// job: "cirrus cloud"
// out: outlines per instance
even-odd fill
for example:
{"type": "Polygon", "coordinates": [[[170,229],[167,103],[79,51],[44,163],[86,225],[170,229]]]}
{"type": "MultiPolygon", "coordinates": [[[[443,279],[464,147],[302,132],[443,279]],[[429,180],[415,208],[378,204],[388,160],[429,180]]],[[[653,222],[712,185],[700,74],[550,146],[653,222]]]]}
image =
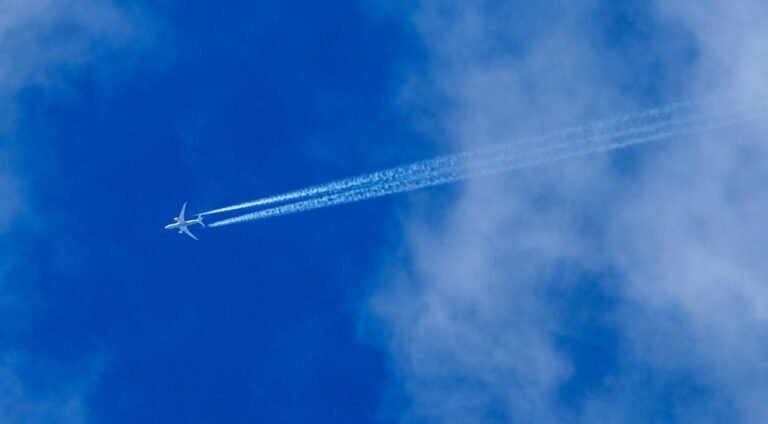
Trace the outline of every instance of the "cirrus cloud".
{"type": "MultiPolygon", "coordinates": [[[[31,319],[24,306],[30,293],[25,292],[23,281],[9,281],[19,273],[12,273],[19,259],[13,243],[19,242],[15,227],[30,218],[34,208],[26,199],[35,188],[27,183],[25,170],[18,166],[20,155],[35,157],[35,152],[28,151],[23,138],[16,133],[15,124],[23,109],[19,96],[26,88],[35,86],[43,90],[66,84],[61,75],[93,62],[103,53],[125,44],[134,36],[134,13],[108,0],[65,1],[45,0],[13,0],[0,3],[0,126],[0,246],[0,251],[4,252],[0,267],[0,315],[9,317],[9,322],[19,323],[31,319]]],[[[88,413],[84,398],[96,378],[89,364],[79,375],[75,365],[61,373],[54,371],[66,367],[56,364],[56,360],[28,351],[8,325],[8,334],[0,348],[0,419],[4,422],[49,422],[72,423],[87,421],[88,413]],[[69,375],[59,377],[54,374],[69,375]]],[[[27,327],[20,324],[14,327],[27,327]]]]}
{"type": "MultiPolygon", "coordinates": [[[[768,271],[761,253],[768,250],[768,238],[761,211],[766,210],[766,124],[754,122],[731,131],[681,138],[677,143],[570,162],[465,184],[445,219],[436,223],[415,209],[408,221],[410,259],[372,300],[399,387],[407,401],[402,422],[635,422],[640,421],[761,422],[768,418],[765,355],[768,348],[766,286],[768,271]]],[[[412,19],[432,57],[431,68],[407,88],[440,96],[404,96],[409,99],[440,99],[440,104],[418,106],[441,111],[440,132],[463,149],[514,138],[686,96],[693,98],[732,95],[754,102],[768,89],[762,76],[766,59],[766,7],[758,1],[677,1],[627,5],[614,9],[600,2],[550,2],[544,5],[522,5],[518,2],[421,2],[412,19]],[[625,27],[613,28],[618,19],[625,27]]]]}

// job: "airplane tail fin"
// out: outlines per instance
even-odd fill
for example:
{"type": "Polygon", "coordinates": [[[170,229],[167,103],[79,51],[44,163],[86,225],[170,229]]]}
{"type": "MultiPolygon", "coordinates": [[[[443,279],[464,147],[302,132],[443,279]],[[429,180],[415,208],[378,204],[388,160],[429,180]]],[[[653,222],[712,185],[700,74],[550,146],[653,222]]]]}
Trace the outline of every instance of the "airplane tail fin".
{"type": "Polygon", "coordinates": [[[207,227],[206,226],[203,220],[203,216],[202,215],[198,215],[198,217],[197,217],[199,221],[201,226],[203,227],[207,227]]]}

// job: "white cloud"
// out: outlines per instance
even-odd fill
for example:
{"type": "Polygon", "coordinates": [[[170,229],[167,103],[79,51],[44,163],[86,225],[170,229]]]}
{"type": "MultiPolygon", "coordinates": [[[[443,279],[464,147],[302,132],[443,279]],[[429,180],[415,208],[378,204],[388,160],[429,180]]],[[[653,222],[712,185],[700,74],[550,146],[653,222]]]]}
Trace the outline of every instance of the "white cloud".
{"type": "MultiPolygon", "coordinates": [[[[23,171],[16,164],[25,147],[25,140],[16,137],[14,126],[18,111],[18,96],[26,88],[32,86],[48,88],[63,84],[61,75],[98,58],[101,53],[130,40],[133,35],[134,12],[120,8],[108,0],[12,0],[0,2],[0,247],[4,253],[0,262],[0,315],[15,322],[24,321],[24,294],[12,291],[11,286],[17,288],[23,285],[17,281],[10,283],[8,270],[18,265],[13,242],[13,228],[33,210],[25,199],[25,191],[35,189],[26,185],[23,171]]],[[[9,345],[7,340],[0,348],[0,422],[83,422],[86,418],[86,408],[82,399],[83,389],[94,380],[89,372],[72,382],[67,377],[60,381],[48,375],[44,392],[32,389],[28,376],[31,371],[35,381],[38,377],[32,371],[45,372],[42,368],[27,367],[26,362],[40,360],[24,350],[24,346],[9,345]]]]}
{"type": "Polygon", "coordinates": [[[0,203],[0,234],[5,233],[9,228],[12,220],[20,211],[22,206],[21,197],[21,184],[13,173],[10,159],[6,153],[0,148],[0,199],[3,199],[0,203]]]}
{"type": "Polygon", "coordinates": [[[49,85],[57,83],[59,72],[86,63],[100,52],[118,42],[129,40],[131,35],[132,15],[116,6],[108,0],[11,0],[0,3],[0,95],[1,129],[8,131],[12,127],[15,114],[15,98],[20,90],[30,85],[49,85]]]}
{"type": "MultiPolygon", "coordinates": [[[[768,419],[768,369],[767,365],[768,267],[762,255],[768,250],[768,231],[763,223],[768,204],[766,124],[758,123],[734,131],[682,140],[674,145],[621,153],[637,168],[623,169],[606,157],[593,157],[467,183],[444,221],[433,223],[414,212],[409,224],[411,260],[373,300],[374,310],[386,332],[392,367],[411,403],[403,422],[622,422],[679,420],[686,422],[762,422],[768,419]],[[588,364],[562,341],[577,345],[606,327],[615,340],[605,337],[605,350],[613,365],[588,364]],[[609,306],[575,304],[571,296],[593,287],[611,300],[609,306]],[[582,391],[569,402],[562,394],[579,383],[582,391]],[[587,382],[580,373],[593,371],[598,375],[587,382]]],[[[626,81],[643,76],[617,52],[603,49],[595,39],[598,2],[552,2],[548,6],[426,1],[414,12],[414,21],[432,55],[433,65],[427,76],[413,84],[418,92],[440,92],[443,130],[458,145],[469,148],[624,111],[646,99],[627,95],[626,81]]],[[[673,100],[683,92],[699,98],[727,93],[754,100],[765,88],[768,10],[759,1],[663,1],[646,14],[665,36],[646,40],[657,77],[676,84],[658,83],[656,96],[673,100]],[[670,54],[670,44],[683,49],[691,43],[693,62],[681,63],[679,54],[670,54]],[[672,33],[685,40],[667,38],[672,33]]],[[[589,349],[601,349],[600,343],[590,342],[589,349]]]]}
{"type": "Polygon", "coordinates": [[[100,45],[104,47],[116,41],[125,41],[132,36],[132,16],[125,10],[120,9],[112,2],[108,0],[63,1],[45,0],[5,1],[1,7],[2,13],[0,20],[0,39],[4,56],[18,59],[12,63],[4,64],[3,85],[18,88],[55,70],[55,65],[82,62],[92,57],[100,45]]]}
{"type": "MultiPolygon", "coordinates": [[[[55,388],[47,387],[49,383],[48,379],[43,379],[44,383],[37,382],[46,389],[30,388],[30,384],[22,374],[30,369],[27,358],[17,352],[6,352],[4,357],[0,359],[0,421],[6,423],[55,423],[68,424],[87,422],[87,410],[84,399],[89,382],[87,378],[94,378],[86,373],[82,376],[82,381],[61,383],[57,384],[55,388]]],[[[40,367],[40,363],[35,366],[40,367]]]]}
{"type": "Polygon", "coordinates": [[[0,146],[0,205],[0,232],[8,228],[11,219],[23,209],[22,183],[14,162],[24,142],[14,138],[13,133],[17,104],[17,97],[24,88],[31,86],[50,86],[58,83],[61,72],[86,63],[108,47],[128,40],[132,33],[132,14],[118,8],[110,0],[12,0],[0,2],[0,133],[3,137],[3,142],[0,146]]]}

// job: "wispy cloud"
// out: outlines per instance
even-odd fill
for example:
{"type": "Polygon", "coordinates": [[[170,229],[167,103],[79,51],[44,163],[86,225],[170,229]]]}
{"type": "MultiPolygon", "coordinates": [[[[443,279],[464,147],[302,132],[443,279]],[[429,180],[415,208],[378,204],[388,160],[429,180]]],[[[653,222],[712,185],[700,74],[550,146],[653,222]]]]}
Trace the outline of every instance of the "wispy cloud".
{"type": "Polygon", "coordinates": [[[20,211],[22,207],[21,194],[21,185],[14,173],[10,158],[7,151],[0,149],[0,198],[4,200],[0,204],[0,234],[4,233],[8,230],[12,220],[20,211]]]}
{"type": "MultiPolygon", "coordinates": [[[[26,199],[31,188],[27,183],[25,171],[17,165],[21,155],[34,156],[34,152],[26,152],[25,141],[17,136],[15,129],[16,120],[20,112],[19,95],[26,88],[34,86],[44,89],[61,85],[64,81],[60,76],[90,62],[105,52],[130,40],[134,33],[134,13],[119,7],[109,0],[14,0],[0,3],[0,112],[0,249],[3,253],[0,263],[0,315],[12,322],[21,322],[30,318],[24,314],[25,294],[22,281],[9,281],[9,271],[18,265],[13,243],[15,239],[14,228],[34,212],[26,199]]],[[[53,374],[41,376],[35,373],[45,373],[47,368],[40,366],[41,358],[32,355],[12,337],[6,337],[0,347],[0,422],[55,422],[70,423],[87,421],[87,408],[83,401],[84,389],[95,380],[90,371],[78,377],[57,379],[53,374]],[[26,366],[30,360],[36,362],[36,367],[26,366]],[[40,381],[46,382],[41,389],[40,381]]]]}
{"type": "MultiPolygon", "coordinates": [[[[436,224],[414,211],[409,223],[411,259],[371,301],[387,337],[391,363],[410,405],[403,413],[403,422],[634,422],[638,421],[761,422],[768,418],[765,355],[768,347],[766,289],[768,270],[761,252],[768,251],[768,231],[762,223],[766,206],[766,124],[755,123],[722,135],[681,137],[678,144],[627,153],[618,158],[589,158],[494,179],[468,182],[444,219],[436,224]]],[[[441,94],[405,98],[441,98],[442,132],[463,149],[637,108],[639,104],[728,94],[754,100],[766,91],[766,5],[756,1],[733,2],[680,0],[611,11],[599,2],[551,2],[546,5],[524,6],[516,2],[421,2],[412,19],[432,54],[432,68],[408,89],[441,94]],[[615,15],[627,20],[629,34],[609,33],[615,15]]]]}
{"type": "Polygon", "coordinates": [[[88,388],[97,373],[93,372],[85,372],[75,381],[62,381],[54,380],[53,385],[50,377],[55,374],[54,370],[48,369],[39,363],[31,366],[27,357],[23,353],[12,351],[6,351],[0,361],[0,421],[10,423],[80,423],[88,421],[87,409],[85,399],[88,394],[88,388]],[[42,379],[46,383],[30,383],[36,379],[27,377],[31,371],[35,374],[47,372],[46,377],[42,379]]]}
{"type": "Polygon", "coordinates": [[[21,89],[30,85],[53,85],[58,83],[61,72],[86,63],[117,43],[128,40],[132,34],[132,15],[108,0],[63,1],[47,0],[11,0],[0,5],[0,53],[3,59],[0,63],[0,103],[3,129],[12,126],[15,109],[15,98],[21,89]]]}

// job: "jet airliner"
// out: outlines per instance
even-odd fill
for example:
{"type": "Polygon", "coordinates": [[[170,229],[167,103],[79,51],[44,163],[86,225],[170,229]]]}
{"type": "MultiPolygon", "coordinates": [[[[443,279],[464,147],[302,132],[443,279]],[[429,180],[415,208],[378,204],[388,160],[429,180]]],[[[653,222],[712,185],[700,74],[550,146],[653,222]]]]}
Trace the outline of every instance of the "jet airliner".
{"type": "Polygon", "coordinates": [[[196,240],[199,240],[189,231],[188,226],[198,224],[205,228],[202,216],[198,214],[197,218],[190,220],[185,220],[185,211],[187,203],[186,201],[182,207],[179,217],[174,218],[175,222],[164,227],[169,230],[178,229],[179,234],[184,233],[196,240]]]}

